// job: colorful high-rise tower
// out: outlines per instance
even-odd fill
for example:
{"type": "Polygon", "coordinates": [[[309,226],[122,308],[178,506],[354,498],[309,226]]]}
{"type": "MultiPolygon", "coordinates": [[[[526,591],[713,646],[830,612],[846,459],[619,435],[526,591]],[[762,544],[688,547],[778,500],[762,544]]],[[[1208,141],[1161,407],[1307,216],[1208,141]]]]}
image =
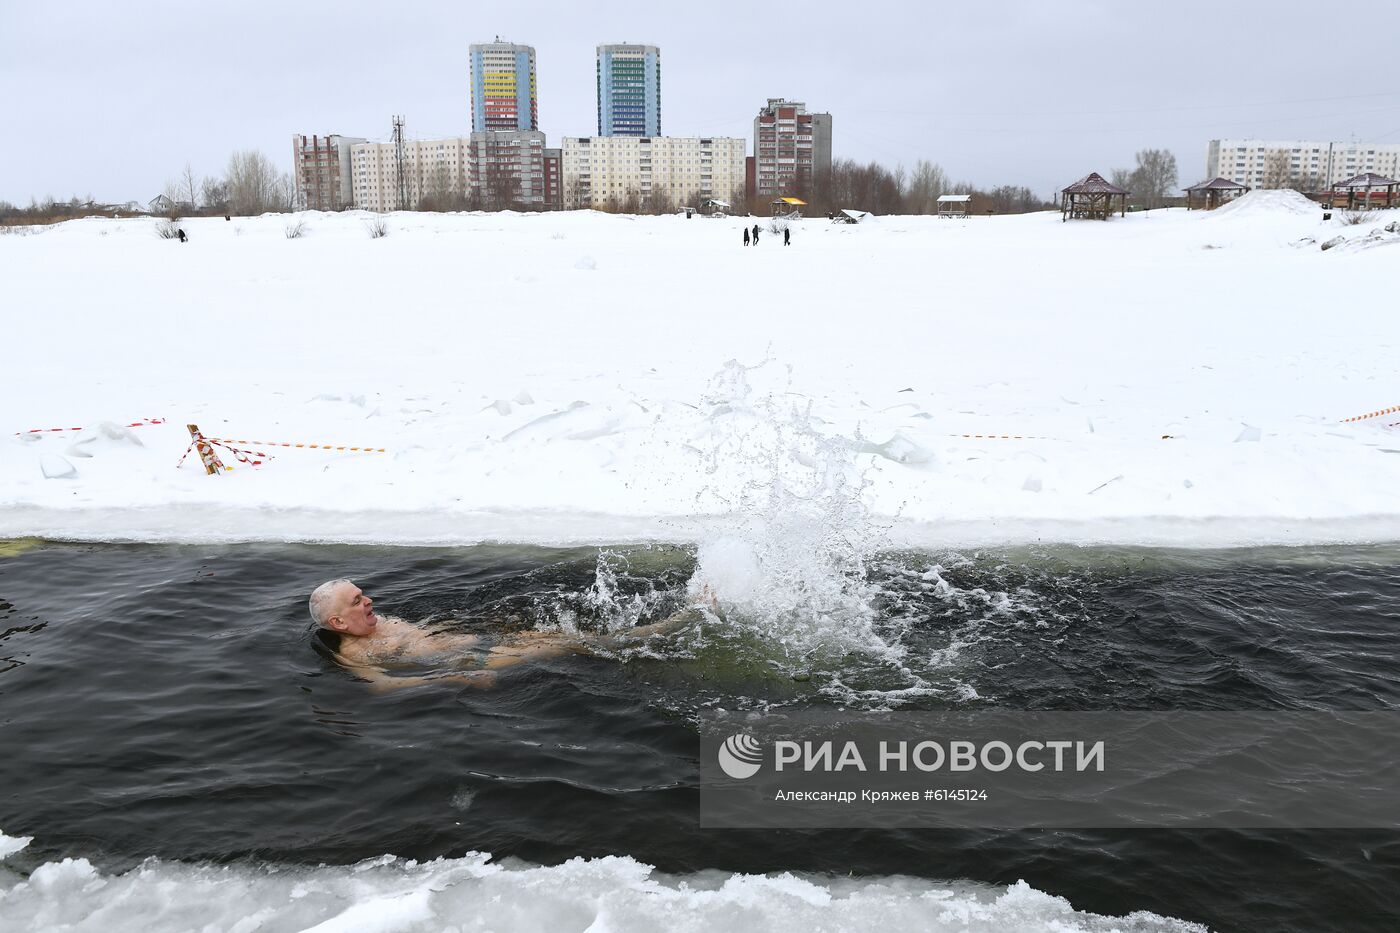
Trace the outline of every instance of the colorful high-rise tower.
{"type": "Polygon", "coordinates": [[[538,130],[535,50],[530,46],[501,42],[498,36],[495,42],[470,45],[472,127],[474,132],[538,130]]]}
{"type": "Polygon", "coordinates": [[[660,80],[660,55],[658,47],[648,45],[614,44],[597,46],[597,77],[598,135],[652,137],[661,135],[660,80]]]}

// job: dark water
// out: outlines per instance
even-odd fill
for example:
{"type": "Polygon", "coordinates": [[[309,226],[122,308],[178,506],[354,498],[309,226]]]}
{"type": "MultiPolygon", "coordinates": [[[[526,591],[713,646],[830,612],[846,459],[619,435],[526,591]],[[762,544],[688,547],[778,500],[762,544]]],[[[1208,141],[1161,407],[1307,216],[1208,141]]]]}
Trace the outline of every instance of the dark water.
{"type": "Polygon", "coordinates": [[[115,871],[146,858],[343,864],[387,852],[420,859],[479,850],[551,865],[573,856],[630,855],[668,872],[785,870],[1028,883],[1101,915],[1147,910],[1228,930],[1400,929],[1400,838],[1390,832],[1101,831],[717,832],[697,828],[697,711],[711,707],[839,705],[873,708],[1379,710],[1400,708],[1400,549],[1336,548],[1204,553],[1125,550],[882,555],[859,594],[873,609],[871,648],[820,649],[826,619],[794,649],[767,628],[681,633],[668,648],[615,658],[567,657],[515,672],[495,691],[433,686],[378,693],[311,649],[305,597],[319,581],[348,575],[378,599],[380,609],[412,619],[458,619],[462,628],[493,632],[566,620],[583,628],[658,618],[680,606],[695,557],[681,548],[638,549],[611,556],[600,588],[596,549],[90,546],[53,544],[0,559],[0,831],[37,838],[11,865],[81,855],[115,871]]]}

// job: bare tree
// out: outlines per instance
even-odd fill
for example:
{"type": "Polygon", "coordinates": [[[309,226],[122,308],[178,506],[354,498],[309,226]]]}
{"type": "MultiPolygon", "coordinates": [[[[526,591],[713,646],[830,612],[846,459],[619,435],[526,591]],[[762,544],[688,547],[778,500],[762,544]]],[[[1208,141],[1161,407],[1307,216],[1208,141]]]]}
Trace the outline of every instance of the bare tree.
{"type": "MultiPolygon", "coordinates": [[[[645,213],[655,215],[674,213],[678,207],[677,203],[665,187],[656,187],[649,190],[641,200],[640,210],[645,213]]],[[[698,206],[698,194],[694,197],[686,201],[686,206],[698,206]]]]}
{"type": "Polygon", "coordinates": [[[590,184],[577,176],[573,176],[566,187],[566,206],[571,205],[575,209],[588,209],[594,207],[590,184]]]}
{"type": "Polygon", "coordinates": [[[915,214],[935,214],[937,210],[937,198],[946,192],[949,186],[948,178],[942,168],[933,162],[922,159],[916,162],[905,191],[905,211],[915,214]]]}
{"type": "Polygon", "coordinates": [[[232,154],[227,171],[227,181],[229,204],[232,212],[241,215],[252,215],[285,208],[290,203],[291,197],[287,195],[289,176],[278,174],[270,159],[260,151],[246,150],[232,154]]]}
{"type": "Polygon", "coordinates": [[[468,203],[464,182],[449,164],[440,163],[435,166],[425,170],[420,187],[421,194],[414,209],[422,211],[450,211],[467,209],[468,203]]]}
{"type": "Polygon", "coordinates": [[[298,208],[298,195],[294,178],[290,173],[283,173],[278,176],[276,187],[277,200],[279,205],[278,209],[294,213],[298,208]]]}
{"type": "Polygon", "coordinates": [[[192,169],[191,164],[187,161],[179,181],[181,199],[188,206],[187,210],[194,211],[198,205],[198,195],[199,181],[192,169]]]}
{"type": "Polygon", "coordinates": [[[1289,153],[1284,150],[1273,150],[1266,158],[1260,187],[1266,189],[1277,189],[1290,187],[1292,183],[1292,173],[1289,153]]]}
{"type": "Polygon", "coordinates": [[[1149,209],[1161,206],[1174,191],[1178,183],[1178,171],[1175,155],[1164,149],[1145,149],[1138,152],[1135,157],[1137,164],[1131,176],[1132,183],[1131,192],[1139,197],[1143,206],[1149,209]]]}
{"type": "Polygon", "coordinates": [[[1286,187],[1305,193],[1319,191],[1326,187],[1321,173],[1315,171],[1309,172],[1300,168],[1291,173],[1286,187]]]}
{"type": "Polygon", "coordinates": [[[201,197],[204,208],[215,213],[226,213],[229,208],[229,202],[228,185],[220,179],[211,176],[204,179],[201,188],[201,197]]]}
{"type": "Polygon", "coordinates": [[[172,221],[179,219],[182,215],[183,200],[182,185],[180,181],[167,181],[162,191],[162,196],[170,203],[164,214],[172,221]]]}

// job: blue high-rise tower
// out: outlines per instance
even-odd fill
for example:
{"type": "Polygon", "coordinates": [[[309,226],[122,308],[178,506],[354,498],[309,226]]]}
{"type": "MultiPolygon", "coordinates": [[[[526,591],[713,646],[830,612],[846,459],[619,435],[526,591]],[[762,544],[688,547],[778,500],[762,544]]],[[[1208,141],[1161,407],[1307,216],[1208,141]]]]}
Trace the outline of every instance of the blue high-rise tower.
{"type": "Polygon", "coordinates": [[[660,79],[660,55],[658,47],[646,45],[617,44],[597,46],[598,136],[661,136],[660,79]]]}

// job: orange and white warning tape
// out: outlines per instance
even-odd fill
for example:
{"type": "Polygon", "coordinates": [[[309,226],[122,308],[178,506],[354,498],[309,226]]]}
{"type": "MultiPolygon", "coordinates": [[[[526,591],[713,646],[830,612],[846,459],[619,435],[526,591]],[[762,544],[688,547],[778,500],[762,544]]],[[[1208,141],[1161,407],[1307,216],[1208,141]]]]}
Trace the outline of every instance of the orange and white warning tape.
{"type": "MultiPolygon", "coordinates": [[[[68,432],[85,430],[85,427],[71,427],[67,428],[59,427],[52,428],[32,429],[25,431],[15,432],[15,436],[30,434],[58,432],[68,432]]],[[[151,425],[159,425],[164,423],[164,419],[158,418],[154,419],[143,419],[139,421],[122,425],[124,427],[141,427],[151,425]]]]}
{"type": "Polygon", "coordinates": [[[1400,406],[1393,406],[1388,408],[1365,414],[1342,419],[1340,423],[1351,423],[1400,412],[1400,406]]]}
{"type": "Polygon", "coordinates": [[[386,452],[386,448],[342,446],[322,444],[271,442],[252,440],[234,440],[218,438],[206,438],[209,442],[223,445],[238,444],[279,447],[313,449],[358,452],[386,452]]]}
{"type": "Polygon", "coordinates": [[[1009,435],[1004,434],[949,434],[948,437],[955,437],[969,439],[1015,439],[1019,440],[1023,439],[1036,440],[1055,440],[1052,438],[1037,436],[1009,435]]]}
{"type": "MultiPolygon", "coordinates": [[[[177,469],[181,466],[191,451],[196,449],[197,445],[203,443],[209,446],[218,446],[230,452],[241,462],[254,467],[262,465],[266,460],[271,459],[271,455],[255,451],[239,449],[217,441],[213,439],[200,437],[192,441],[176,465],[177,469]]],[[[232,467],[228,467],[218,464],[225,470],[232,470],[232,467]]]]}

